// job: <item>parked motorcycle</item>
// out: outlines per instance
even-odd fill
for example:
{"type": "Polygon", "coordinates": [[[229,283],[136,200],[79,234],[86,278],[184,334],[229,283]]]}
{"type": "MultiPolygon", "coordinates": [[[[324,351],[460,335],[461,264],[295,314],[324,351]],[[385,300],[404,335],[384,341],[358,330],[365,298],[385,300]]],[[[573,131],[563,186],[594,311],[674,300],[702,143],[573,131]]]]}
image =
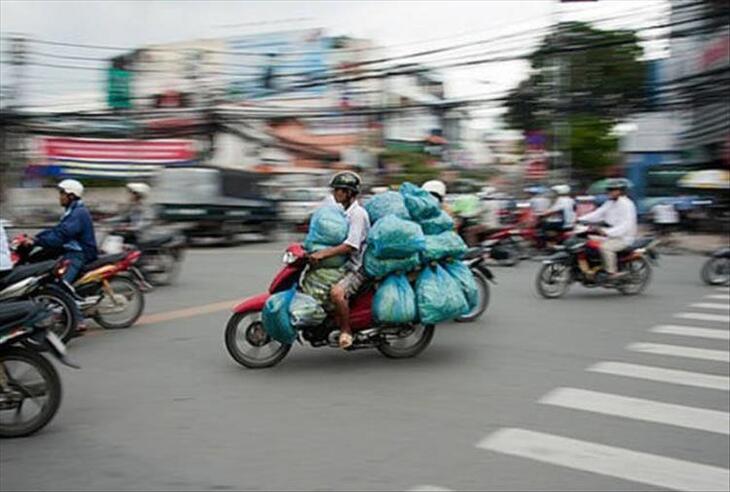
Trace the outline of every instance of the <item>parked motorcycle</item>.
{"type": "MultiPolygon", "coordinates": [[[[91,318],[105,329],[126,328],[132,326],[141,315],[144,309],[145,301],[143,292],[151,288],[135,265],[141,256],[140,251],[131,249],[118,254],[101,256],[93,262],[84,265],[77,278],[69,288],[80,308],[85,318],[91,318]]],[[[37,247],[29,246],[21,239],[13,241],[11,246],[16,265],[32,264],[41,261],[45,261],[54,254],[37,247]]]]}
{"type": "Polygon", "coordinates": [[[0,302],[27,300],[36,300],[45,306],[51,315],[51,322],[48,328],[65,343],[73,336],[76,331],[79,321],[75,307],[75,302],[71,288],[61,280],[66,271],[68,262],[64,260],[48,260],[36,264],[17,266],[0,278],[0,302]]]}
{"type": "MultiPolygon", "coordinates": [[[[235,361],[248,368],[261,368],[274,366],[282,360],[289,352],[291,345],[280,343],[269,337],[262,324],[261,315],[265,303],[272,294],[289,289],[298,281],[308,263],[307,255],[300,244],[293,244],[287,248],[283,258],[284,266],[271,283],[268,292],[247,298],[234,308],[234,312],[227,324],[224,337],[227,350],[235,361]]],[[[405,325],[380,325],[373,320],[372,307],[375,290],[375,282],[366,282],[362,289],[351,301],[350,318],[354,339],[353,350],[375,348],[388,358],[405,358],[417,356],[430,344],[434,333],[434,325],[423,325],[419,323],[412,323],[405,325]]],[[[303,328],[300,333],[301,337],[315,347],[329,346],[337,349],[340,332],[332,317],[328,317],[323,323],[317,326],[303,328]]]]}
{"type": "Polygon", "coordinates": [[[104,240],[100,249],[106,254],[117,254],[123,251],[125,246],[135,248],[142,252],[138,267],[147,281],[156,286],[167,285],[174,283],[178,276],[182,265],[187,239],[182,233],[158,230],[135,231],[124,226],[118,225],[111,230],[104,240]]]}
{"type": "Polygon", "coordinates": [[[27,346],[28,340],[33,340],[32,346],[42,344],[50,348],[49,352],[61,362],[70,367],[80,367],[67,359],[65,346],[50,328],[48,319],[51,314],[43,305],[30,301],[0,303],[0,437],[4,438],[25,436],[35,433],[49,423],[56,413],[61,403],[62,389],[60,378],[57,371],[51,362],[36,350],[27,346]]]}
{"type": "Polygon", "coordinates": [[[730,248],[722,248],[713,252],[710,257],[703,265],[701,272],[701,277],[704,283],[711,286],[730,285],[730,248]]]}
{"type": "Polygon", "coordinates": [[[574,281],[590,288],[596,287],[613,288],[626,295],[635,295],[641,293],[647,286],[651,278],[652,264],[656,262],[658,256],[653,247],[656,241],[650,237],[637,239],[634,243],[617,254],[619,272],[626,272],[625,276],[614,281],[610,279],[608,274],[603,268],[603,263],[599,248],[600,243],[587,237],[596,230],[580,224],[575,231],[575,236],[560,246],[558,251],[543,261],[536,278],[536,287],[541,296],[549,299],[562,297],[574,281]]]}

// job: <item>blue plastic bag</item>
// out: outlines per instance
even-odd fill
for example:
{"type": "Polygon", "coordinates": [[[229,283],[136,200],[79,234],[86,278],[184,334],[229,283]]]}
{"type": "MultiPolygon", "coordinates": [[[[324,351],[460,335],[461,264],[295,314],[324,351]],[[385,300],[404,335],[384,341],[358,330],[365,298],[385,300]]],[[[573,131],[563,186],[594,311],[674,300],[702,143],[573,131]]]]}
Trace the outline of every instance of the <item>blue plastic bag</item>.
{"type": "Polygon", "coordinates": [[[447,213],[442,210],[441,213],[433,217],[419,221],[419,222],[425,235],[434,235],[454,229],[454,223],[452,219],[447,213]]]}
{"type": "MultiPolygon", "coordinates": [[[[320,261],[318,264],[319,267],[330,268],[338,268],[344,266],[347,262],[349,258],[349,255],[337,255],[325,259],[320,261]]],[[[306,248],[307,252],[311,253],[316,252],[332,247],[332,246],[323,245],[319,244],[313,244],[311,245],[307,244],[308,248],[306,248]]]]}
{"type": "Polygon", "coordinates": [[[368,236],[368,248],[372,248],[375,256],[381,259],[407,258],[413,254],[423,251],[426,245],[424,236],[420,226],[414,222],[401,219],[393,215],[388,215],[377,222],[372,228],[368,236]]]}
{"type": "Polygon", "coordinates": [[[399,272],[407,273],[419,267],[421,262],[418,252],[404,259],[378,259],[371,248],[367,248],[364,255],[363,261],[366,274],[370,277],[378,279],[386,276],[392,273],[399,272]]]}
{"type": "Polygon", "coordinates": [[[371,225],[374,224],[380,219],[387,215],[392,214],[403,219],[410,219],[410,215],[405,205],[403,196],[400,193],[392,191],[388,191],[383,193],[375,195],[365,203],[364,207],[369,215],[371,225]]]}
{"type": "Polygon", "coordinates": [[[474,308],[477,305],[479,297],[479,292],[474,275],[470,269],[460,261],[454,261],[444,264],[443,266],[447,273],[458,282],[467,301],[470,310],[474,308]]]}
{"type": "Polygon", "coordinates": [[[460,258],[466,253],[468,249],[466,245],[456,232],[452,231],[448,231],[435,235],[429,235],[425,236],[426,247],[423,253],[424,261],[436,261],[445,258],[460,258]]]}
{"type": "Polygon", "coordinates": [[[469,312],[469,306],[459,285],[440,265],[426,267],[418,276],[416,284],[416,295],[419,320],[424,324],[434,324],[455,319],[469,312]]]}
{"type": "Polygon", "coordinates": [[[308,252],[316,244],[328,246],[335,246],[343,243],[347,236],[349,228],[349,224],[344,212],[341,208],[334,206],[323,206],[316,210],[312,216],[309,226],[309,231],[304,242],[304,247],[308,252]]]}
{"type": "Polygon", "coordinates": [[[327,315],[321,303],[312,297],[302,292],[296,292],[291,301],[289,308],[289,312],[291,324],[294,328],[299,328],[309,326],[316,326],[320,324],[326,319],[327,315]]]}
{"type": "Polygon", "coordinates": [[[438,215],[441,210],[438,200],[428,192],[406,181],[400,187],[400,192],[404,198],[405,205],[412,219],[420,222],[421,221],[438,215]]]}
{"type": "Polygon", "coordinates": [[[415,294],[407,278],[404,274],[395,274],[387,277],[378,287],[373,300],[373,313],[375,320],[381,323],[396,324],[406,324],[414,321],[417,315],[415,294]]]}
{"type": "Polygon", "coordinates": [[[264,329],[271,338],[283,344],[292,344],[296,338],[296,331],[291,324],[290,319],[289,310],[290,304],[296,292],[296,285],[289,290],[273,294],[265,303],[261,316],[264,329]]]}

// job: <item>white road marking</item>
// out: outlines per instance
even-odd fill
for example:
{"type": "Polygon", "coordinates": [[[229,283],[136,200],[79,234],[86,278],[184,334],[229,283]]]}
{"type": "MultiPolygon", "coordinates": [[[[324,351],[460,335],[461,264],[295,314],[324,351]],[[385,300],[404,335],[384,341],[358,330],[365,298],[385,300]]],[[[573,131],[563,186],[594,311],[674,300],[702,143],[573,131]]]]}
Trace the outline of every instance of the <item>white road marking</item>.
{"type": "Polygon", "coordinates": [[[618,362],[600,362],[588,368],[587,371],[649,380],[689,386],[730,391],[730,377],[700,373],[649,366],[618,362]]]}
{"type": "Polygon", "coordinates": [[[517,428],[507,428],[498,430],[477,444],[478,448],[512,455],[574,469],[652,485],[662,488],[691,491],[727,491],[730,483],[730,470],[721,468],[627,449],[517,428]]]}
{"type": "Polygon", "coordinates": [[[691,312],[675,313],[674,317],[683,319],[687,319],[707,321],[715,321],[719,322],[730,323],[730,316],[725,315],[711,314],[691,312]]]}
{"type": "Polygon", "coordinates": [[[638,420],[682,427],[730,435],[730,413],[662,402],[574,388],[557,388],[540,399],[538,403],[638,420]]]}
{"type": "Polygon", "coordinates": [[[730,287],[720,287],[715,289],[718,291],[721,292],[729,293],[730,291],[730,287]]]}
{"type": "Polygon", "coordinates": [[[724,362],[730,362],[730,352],[726,351],[705,349],[663,344],[649,343],[642,342],[629,344],[626,349],[632,351],[662,355],[676,356],[724,362]]]}
{"type": "Polygon", "coordinates": [[[676,325],[659,325],[650,329],[651,332],[657,333],[677,335],[693,337],[707,338],[723,340],[730,340],[730,330],[714,329],[676,325]]]}
{"type": "Polygon", "coordinates": [[[730,305],[725,303],[707,303],[702,302],[698,303],[694,303],[690,304],[690,307],[704,309],[710,309],[730,311],[730,305]]]}
{"type": "Polygon", "coordinates": [[[729,301],[730,303],[730,294],[718,294],[714,295],[709,295],[705,296],[706,299],[721,300],[729,301]]]}

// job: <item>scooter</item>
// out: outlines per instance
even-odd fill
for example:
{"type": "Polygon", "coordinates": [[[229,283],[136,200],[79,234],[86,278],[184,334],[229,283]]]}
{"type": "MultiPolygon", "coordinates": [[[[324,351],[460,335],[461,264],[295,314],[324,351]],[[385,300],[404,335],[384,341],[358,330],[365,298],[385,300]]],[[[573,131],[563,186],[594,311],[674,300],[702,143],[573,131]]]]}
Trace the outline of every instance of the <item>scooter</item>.
{"type": "Polygon", "coordinates": [[[100,250],[108,254],[118,254],[126,247],[132,247],[137,249],[141,252],[141,256],[138,267],[147,281],[156,286],[167,285],[174,283],[180,272],[185,253],[186,237],[178,232],[163,231],[158,229],[150,229],[143,231],[132,230],[122,225],[115,225],[103,241],[100,250]]]}
{"type": "MultiPolygon", "coordinates": [[[[85,318],[91,318],[104,328],[110,329],[131,327],[141,315],[145,306],[144,292],[152,288],[135,265],[141,256],[139,250],[129,249],[118,254],[100,256],[97,260],[84,265],[72,285],[65,283],[79,306],[85,318]]],[[[11,256],[16,265],[31,264],[54,257],[55,253],[28,244],[20,235],[11,242],[11,256]]]]}
{"type": "Polygon", "coordinates": [[[635,295],[644,291],[650,281],[652,270],[652,264],[656,264],[659,256],[654,249],[656,241],[653,237],[640,238],[623,250],[617,253],[618,271],[626,275],[616,280],[612,280],[604,269],[600,249],[600,243],[588,236],[597,232],[593,227],[580,225],[575,228],[576,235],[561,246],[557,246],[558,251],[544,260],[536,276],[536,289],[542,297],[550,299],[562,297],[574,281],[590,288],[599,287],[615,289],[625,295],[635,295]]]}
{"type": "MultiPolygon", "coordinates": [[[[231,357],[240,364],[248,368],[262,368],[274,366],[288,354],[292,346],[273,340],[264,329],[261,316],[266,301],[272,295],[289,289],[297,283],[308,264],[307,254],[300,244],[291,244],[283,255],[284,266],[274,278],[267,292],[247,298],[235,307],[225,329],[225,345],[231,357]]],[[[390,358],[407,358],[417,356],[430,345],[434,334],[434,325],[415,323],[403,325],[380,325],[373,319],[372,306],[375,290],[375,282],[368,281],[350,301],[350,321],[353,332],[354,342],[350,350],[375,349],[390,358]]],[[[340,331],[332,318],[328,316],[320,325],[301,328],[299,342],[303,339],[315,347],[328,347],[337,348],[340,331]]]]}
{"type": "Polygon", "coordinates": [[[56,413],[61,403],[62,393],[61,380],[53,364],[45,357],[32,347],[42,345],[48,348],[50,354],[69,367],[79,368],[79,366],[68,359],[64,344],[49,328],[49,311],[41,304],[30,301],[0,303],[0,437],[6,438],[26,436],[36,432],[48,424],[56,413]]]}
{"type": "Polygon", "coordinates": [[[701,278],[705,284],[713,286],[730,285],[730,248],[722,248],[713,252],[703,265],[701,272],[701,278]]]}
{"type": "Polygon", "coordinates": [[[16,266],[11,271],[0,278],[0,302],[31,300],[35,300],[44,305],[51,315],[51,322],[48,328],[65,343],[75,335],[79,321],[76,308],[73,289],[62,280],[68,266],[68,260],[48,260],[36,264],[16,266]]]}

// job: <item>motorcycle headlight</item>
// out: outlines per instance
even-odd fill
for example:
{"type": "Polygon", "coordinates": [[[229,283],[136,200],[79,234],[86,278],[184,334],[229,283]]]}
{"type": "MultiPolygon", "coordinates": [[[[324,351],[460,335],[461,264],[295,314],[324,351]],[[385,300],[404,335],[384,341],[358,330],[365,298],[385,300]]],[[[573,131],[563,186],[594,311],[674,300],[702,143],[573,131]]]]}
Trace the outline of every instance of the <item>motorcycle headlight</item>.
{"type": "Polygon", "coordinates": [[[297,259],[295,255],[291,252],[290,251],[286,251],[283,256],[282,261],[282,262],[286,264],[290,264],[294,263],[297,259]]]}

